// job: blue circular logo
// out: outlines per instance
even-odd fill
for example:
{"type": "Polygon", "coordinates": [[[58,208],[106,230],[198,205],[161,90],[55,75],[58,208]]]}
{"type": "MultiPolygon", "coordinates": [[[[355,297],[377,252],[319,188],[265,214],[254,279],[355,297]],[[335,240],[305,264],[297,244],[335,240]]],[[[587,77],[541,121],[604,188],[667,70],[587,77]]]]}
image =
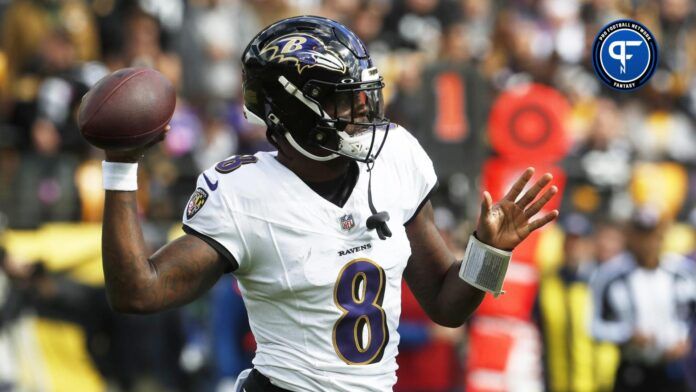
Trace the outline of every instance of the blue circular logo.
{"type": "Polygon", "coordinates": [[[650,31],[642,24],[632,20],[624,19],[612,22],[601,29],[595,38],[593,45],[593,61],[595,72],[603,82],[613,89],[627,91],[639,88],[649,80],[656,68],[658,55],[656,40],[650,31]]]}

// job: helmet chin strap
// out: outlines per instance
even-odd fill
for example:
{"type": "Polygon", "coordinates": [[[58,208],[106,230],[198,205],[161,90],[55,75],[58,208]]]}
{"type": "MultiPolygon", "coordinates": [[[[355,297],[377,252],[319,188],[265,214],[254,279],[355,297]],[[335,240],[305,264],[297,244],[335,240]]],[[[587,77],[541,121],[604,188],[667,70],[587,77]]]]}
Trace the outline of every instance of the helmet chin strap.
{"type": "Polygon", "coordinates": [[[327,161],[332,160],[338,157],[340,155],[333,153],[326,156],[320,156],[313,154],[309,152],[301,146],[297,142],[293,137],[290,132],[286,130],[283,134],[292,147],[296,149],[300,153],[306,157],[313,160],[318,161],[327,161]]]}
{"type": "MultiPolygon", "coordinates": [[[[319,116],[329,120],[331,119],[320,107],[317,103],[309,99],[293,84],[285,76],[281,75],[278,80],[285,90],[288,93],[300,101],[319,116]]],[[[337,158],[339,155],[334,153],[326,156],[319,156],[311,153],[305,149],[298,143],[287,129],[284,129],[284,135],[293,148],[294,148],[304,156],[315,161],[328,161],[337,158]]],[[[277,117],[273,115],[272,118],[269,114],[269,119],[277,125],[280,123],[277,117]]]]}

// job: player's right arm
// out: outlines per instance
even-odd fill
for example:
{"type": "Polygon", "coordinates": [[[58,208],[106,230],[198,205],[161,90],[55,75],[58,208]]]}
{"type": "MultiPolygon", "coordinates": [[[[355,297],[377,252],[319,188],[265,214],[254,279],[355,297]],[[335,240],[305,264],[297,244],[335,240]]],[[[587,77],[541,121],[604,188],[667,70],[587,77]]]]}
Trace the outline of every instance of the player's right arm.
{"type": "MultiPolygon", "coordinates": [[[[145,243],[137,214],[136,191],[112,191],[106,190],[102,236],[102,256],[105,281],[108,298],[113,309],[120,312],[131,313],[150,313],[164,310],[190,302],[209,289],[225,271],[229,264],[219,253],[204,241],[193,235],[185,235],[169,243],[150,256],[145,243]]],[[[107,161],[128,162],[136,162],[142,151],[128,155],[107,151],[107,161]]]]}

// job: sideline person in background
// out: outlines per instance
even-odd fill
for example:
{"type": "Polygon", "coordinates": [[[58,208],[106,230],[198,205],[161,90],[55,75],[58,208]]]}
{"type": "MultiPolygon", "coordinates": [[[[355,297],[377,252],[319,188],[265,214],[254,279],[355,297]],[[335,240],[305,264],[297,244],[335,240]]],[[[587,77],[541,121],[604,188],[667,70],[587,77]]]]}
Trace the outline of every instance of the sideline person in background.
{"type": "Polygon", "coordinates": [[[633,265],[611,278],[595,306],[597,310],[594,315],[601,320],[594,320],[593,333],[597,339],[617,343],[621,349],[621,360],[615,382],[615,391],[688,391],[683,362],[689,351],[689,321],[692,317],[696,300],[696,288],[691,277],[682,270],[672,267],[676,264],[666,255],[661,255],[664,233],[670,223],[653,210],[641,208],[633,214],[628,232],[628,255],[633,261],[633,265]]]}

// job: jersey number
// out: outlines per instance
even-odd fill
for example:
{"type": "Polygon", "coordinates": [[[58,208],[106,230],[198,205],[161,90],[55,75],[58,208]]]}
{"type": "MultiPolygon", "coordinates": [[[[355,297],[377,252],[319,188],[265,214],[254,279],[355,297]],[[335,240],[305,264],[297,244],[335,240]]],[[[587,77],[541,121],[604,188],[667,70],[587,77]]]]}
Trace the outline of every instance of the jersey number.
{"type": "Polygon", "coordinates": [[[350,365],[362,365],[380,362],[389,338],[385,311],[381,306],[383,302],[386,282],[384,270],[374,262],[368,259],[356,259],[351,261],[341,270],[336,281],[334,292],[334,301],[343,314],[334,325],[333,332],[333,342],[336,353],[345,362],[350,365]]]}
{"type": "Polygon", "coordinates": [[[226,160],[220,162],[215,166],[215,170],[222,174],[229,173],[237,169],[243,165],[252,163],[256,163],[258,159],[252,155],[235,155],[226,160]]]}

